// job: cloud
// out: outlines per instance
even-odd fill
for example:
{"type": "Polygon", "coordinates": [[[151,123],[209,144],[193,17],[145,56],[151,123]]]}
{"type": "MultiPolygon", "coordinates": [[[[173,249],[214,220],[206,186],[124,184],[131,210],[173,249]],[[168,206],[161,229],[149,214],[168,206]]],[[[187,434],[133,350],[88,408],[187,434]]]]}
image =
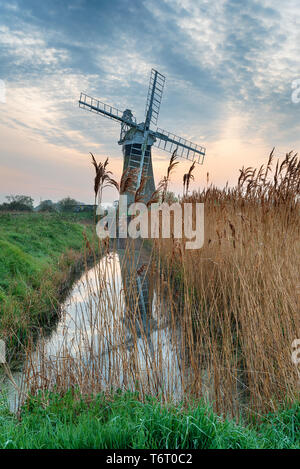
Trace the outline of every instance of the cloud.
{"type": "Polygon", "coordinates": [[[14,31],[8,27],[2,25],[0,28],[0,42],[2,46],[2,54],[13,57],[14,62],[14,66],[20,66],[25,63],[30,63],[36,66],[45,65],[53,65],[57,66],[60,62],[67,60],[68,54],[66,50],[60,50],[53,47],[47,47],[41,33],[37,31],[31,31],[30,33],[22,31],[14,31]]]}
{"type": "MultiPolygon", "coordinates": [[[[167,77],[159,119],[159,126],[188,139],[207,146],[206,169],[210,167],[219,173],[218,180],[236,171],[241,151],[254,163],[257,158],[250,155],[255,151],[261,154],[276,144],[281,152],[299,146],[299,108],[291,100],[291,81],[300,76],[300,62],[298,48],[300,41],[300,16],[297,0],[282,2],[278,0],[163,0],[115,0],[99,2],[91,0],[41,2],[37,0],[19,0],[13,3],[0,1],[0,78],[6,82],[7,104],[0,104],[0,124],[8,133],[41,144],[48,155],[56,147],[59,154],[67,149],[83,156],[92,151],[101,156],[111,156],[116,172],[120,173],[122,168],[120,149],[117,144],[120,128],[113,122],[78,109],[79,93],[83,91],[121,109],[131,108],[139,121],[143,120],[150,68],[156,68],[167,77]]],[[[158,169],[165,170],[161,154],[156,152],[158,169]]]]}

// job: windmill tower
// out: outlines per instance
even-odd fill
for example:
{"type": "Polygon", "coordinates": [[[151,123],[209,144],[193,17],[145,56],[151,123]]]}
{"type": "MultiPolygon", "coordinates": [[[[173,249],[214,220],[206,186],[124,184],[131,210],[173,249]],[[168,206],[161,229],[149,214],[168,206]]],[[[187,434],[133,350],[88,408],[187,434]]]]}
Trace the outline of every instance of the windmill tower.
{"type": "MultiPolygon", "coordinates": [[[[130,109],[127,109],[123,112],[83,93],[80,94],[79,107],[106,117],[120,123],[121,127],[120,138],[118,142],[122,147],[124,160],[123,167],[123,172],[128,168],[133,168],[138,170],[138,174],[136,187],[139,187],[142,175],[147,176],[147,181],[144,192],[144,201],[149,200],[155,189],[152,161],[151,149],[153,145],[166,151],[172,153],[176,148],[176,155],[183,158],[197,163],[202,164],[205,156],[205,148],[157,127],[155,131],[151,129],[150,124],[157,125],[158,118],[164,85],[165,83],[165,77],[153,68],[151,71],[145,114],[145,121],[138,124],[130,109]]],[[[132,194],[127,194],[128,198],[128,204],[132,202],[132,194]]]]}

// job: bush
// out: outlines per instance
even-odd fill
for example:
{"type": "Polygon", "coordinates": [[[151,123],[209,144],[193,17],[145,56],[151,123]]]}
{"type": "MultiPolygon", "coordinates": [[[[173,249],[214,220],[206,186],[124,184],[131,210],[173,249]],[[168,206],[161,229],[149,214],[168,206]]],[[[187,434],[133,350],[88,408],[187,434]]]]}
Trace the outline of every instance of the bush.
{"type": "Polygon", "coordinates": [[[37,208],[38,211],[41,212],[55,212],[57,209],[55,204],[50,200],[45,200],[40,203],[40,204],[37,208]]]}
{"type": "Polygon", "coordinates": [[[76,206],[80,204],[79,202],[74,199],[70,198],[71,197],[66,197],[58,202],[57,205],[60,212],[73,212],[76,206]]]}
{"type": "Polygon", "coordinates": [[[3,203],[0,207],[0,210],[5,211],[33,211],[33,200],[30,196],[20,195],[13,195],[9,196],[5,196],[8,202],[3,203]]]}

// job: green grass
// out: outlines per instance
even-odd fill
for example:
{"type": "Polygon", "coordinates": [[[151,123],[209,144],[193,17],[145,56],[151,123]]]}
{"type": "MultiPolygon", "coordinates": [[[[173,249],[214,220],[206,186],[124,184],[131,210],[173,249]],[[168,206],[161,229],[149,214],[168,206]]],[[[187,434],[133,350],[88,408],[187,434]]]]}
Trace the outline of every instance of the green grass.
{"type": "Polygon", "coordinates": [[[90,399],[83,399],[79,395],[68,393],[63,397],[53,393],[36,399],[31,398],[21,412],[20,419],[10,413],[3,403],[0,409],[0,448],[59,448],[156,449],[206,449],[217,448],[221,449],[272,448],[300,448],[300,416],[299,405],[294,404],[290,409],[282,410],[275,414],[266,415],[260,424],[249,426],[239,425],[229,420],[221,420],[207,405],[199,405],[188,408],[171,405],[162,405],[154,398],[147,398],[144,402],[140,402],[137,394],[127,393],[108,397],[103,394],[90,399]]]}
{"type": "Polygon", "coordinates": [[[26,338],[30,329],[37,326],[53,313],[60,298],[60,287],[67,279],[71,268],[79,259],[83,252],[85,232],[90,239],[92,232],[92,225],[84,224],[81,216],[77,222],[75,215],[67,216],[46,213],[14,214],[0,214],[0,334],[7,337],[17,337],[22,340],[26,338]]]}

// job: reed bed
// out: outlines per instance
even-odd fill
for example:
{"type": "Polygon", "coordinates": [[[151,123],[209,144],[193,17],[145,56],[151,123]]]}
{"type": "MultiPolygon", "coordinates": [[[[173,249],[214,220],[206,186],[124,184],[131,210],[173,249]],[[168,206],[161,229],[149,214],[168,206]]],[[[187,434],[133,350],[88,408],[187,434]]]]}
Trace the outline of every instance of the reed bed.
{"type": "MultiPolygon", "coordinates": [[[[160,256],[166,260],[169,269],[180,273],[180,283],[184,284],[184,310],[190,309],[192,336],[194,352],[190,362],[194,368],[194,376],[201,380],[200,369],[206,369],[211,380],[213,391],[212,399],[217,411],[237,415],[241,409],[260,413],[275,409],[279,403],[293,401],[299,394],[299,371],[291,358],[293,340],[300,337],[300,282],[300,237],[300,161],[296,154],[289,153],[282,162],[274,162],[274,151],[271,151],[267,165],[258,169],[242,168],[236,188],[227,187],[221,190],[211,185],[203,190],[183,197],[182,202],[203,202],[205,210],[205,241],[202,249],[195,251],[185,250],[184,244],[175,240],[159,240],[160,256]]],[[[196,381],[195,386],[196,394],[202,385],[196,381]]]]}
{"type": "MultiPolygon", "coordinates": [[[[276,410],[279,404],[291,403],[299,398],[298,371],[291,358],[293,340],[300,337],[299,318],[300,223],[299,204],[300,165],[297,155],[289,153],[282,163],[277,162],[273,171],[274,155],[272,151],[266,166],[257,170],[250,168],[242,169],[236,187],[219,189],[211,185],[188,196],[192,170],[185,176],[182,202],[203,202],[205,206],[205,244],[200,250],[185,250],[185,240],[159,239],[153,241],[150,249],[139,248],[130,241],[121,254],[117,253],[106,244],[103,248],[103,257],[92,272],[86,272],[81,289],[76,292],[77,305],[69,306],[57,336],[55,350],[51,350],[51,340],[40,341],[36,351],[29,351],[24,370],[24,395],[42,390],[64,393],[70,389],[77,389],[82,394],[95,394],[101,391],[108,393],[117,389],[139,391],[140,398],[150,394],[158,397],[163,401],[179,401],[188,403],[202,399],[209,401],[219,415],[233,416],[238,419],[241,415],[254,416],[276,410]],[[143,307],[143,294],[147,300],[143,307]]],[[[167,182],[162,188],[166,194],[167,182]]]]}

